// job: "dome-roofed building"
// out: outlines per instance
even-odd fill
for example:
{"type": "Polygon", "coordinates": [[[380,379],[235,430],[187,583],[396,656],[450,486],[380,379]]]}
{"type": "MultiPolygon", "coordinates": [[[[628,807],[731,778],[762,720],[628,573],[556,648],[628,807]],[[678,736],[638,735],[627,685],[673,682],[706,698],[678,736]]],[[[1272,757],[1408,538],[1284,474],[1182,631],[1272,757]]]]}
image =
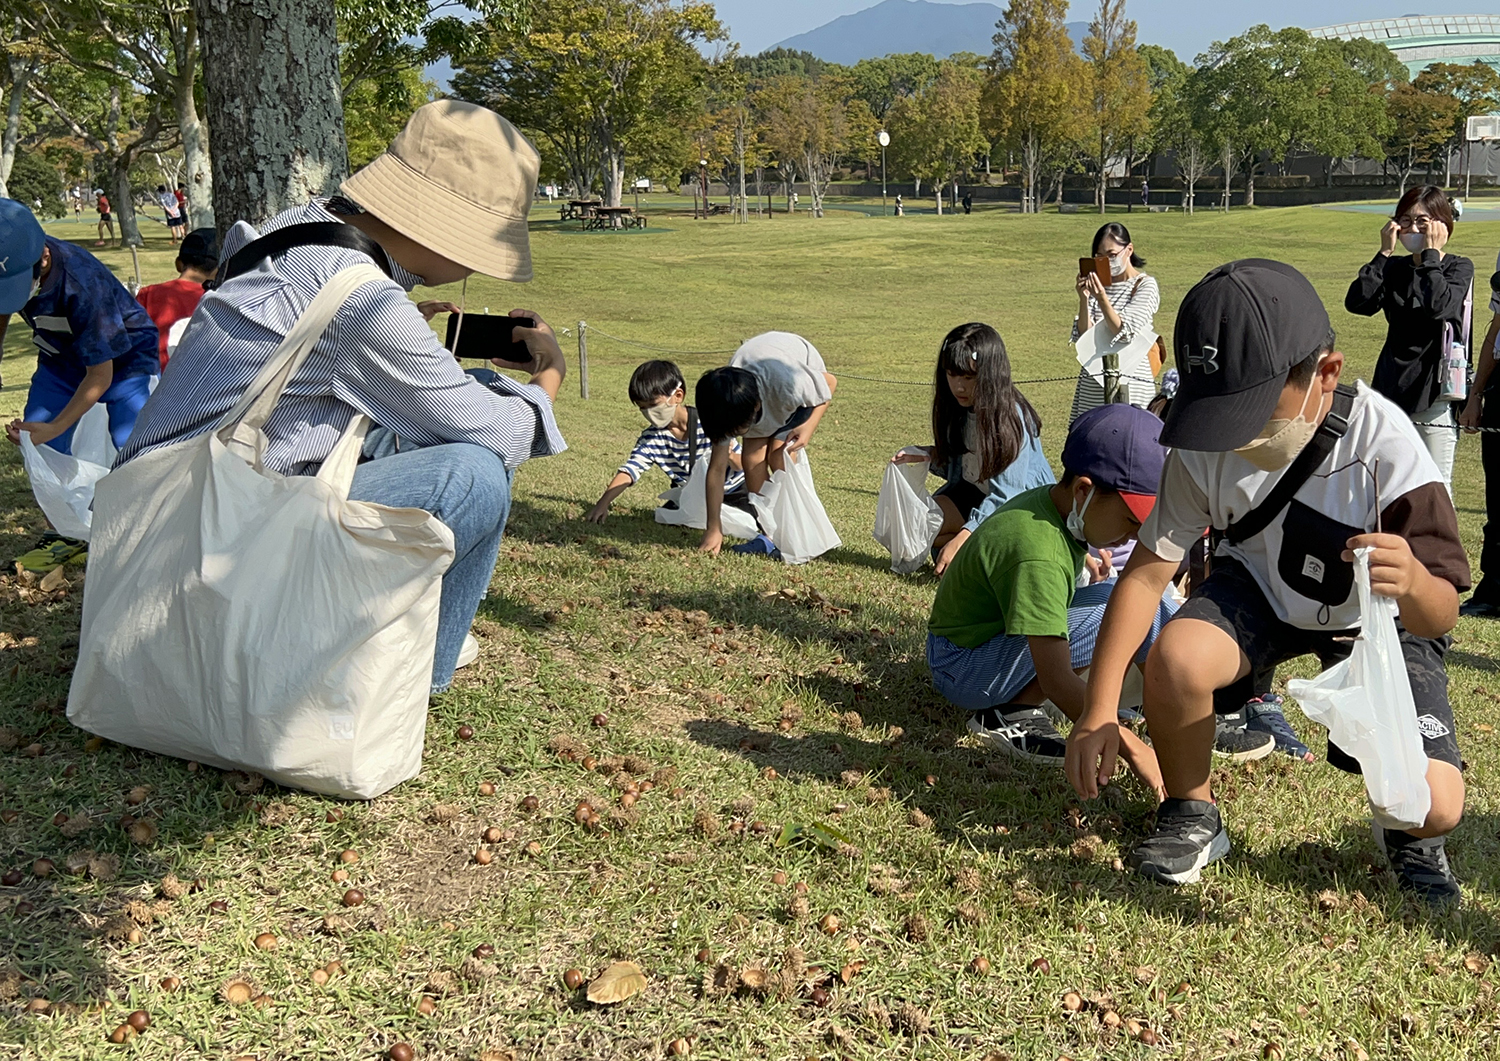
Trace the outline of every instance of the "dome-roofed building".
{"type": "Polygon", "coordinates": [[[1358,21],[1312,29],[1308,31],[1315,38],[1349,39],[1364,38],[1386,45],[1406,66],[1413,77],[1425,67],[1436,62],[1459,64],[1482,62],[1500,69],[1500,15],[1413,15],[1402,17],[1358,21]]]}

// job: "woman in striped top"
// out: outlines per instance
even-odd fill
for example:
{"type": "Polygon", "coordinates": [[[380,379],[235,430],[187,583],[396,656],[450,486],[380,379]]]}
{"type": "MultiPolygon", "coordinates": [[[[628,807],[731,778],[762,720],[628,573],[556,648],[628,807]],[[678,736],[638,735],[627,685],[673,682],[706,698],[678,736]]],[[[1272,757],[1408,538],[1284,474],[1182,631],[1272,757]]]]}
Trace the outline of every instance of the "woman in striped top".
{"type": "MultiPolygon", "coordinates": [[[[1142,271],[1147,261],[1136,253],[1128,228],[1117,222],[1109,222],[1096,231],[1092,244],[1094,256],[1108,255],[1112,281],[1106,288],[1092,272],[1078,279],[1079,312],[1074,321],[1070,341],[1076,343],[1082,334],[1104,319],[1113,333],[1113,342],[1117,345],[1128,344],[1139,335],[1154,333],[1154,316],[1161,303],[1157,280],[1142,271]]],[[[1088,371],[1080,370],[1069,420],[1069,425],[1083,413],[1104,403],[1103,386],[1088,371]]],[[[1148,378],[1121,378],[1127,386],[1131,404],[1144,408],[1155,393],[1154,381],[1148,378]]]]}

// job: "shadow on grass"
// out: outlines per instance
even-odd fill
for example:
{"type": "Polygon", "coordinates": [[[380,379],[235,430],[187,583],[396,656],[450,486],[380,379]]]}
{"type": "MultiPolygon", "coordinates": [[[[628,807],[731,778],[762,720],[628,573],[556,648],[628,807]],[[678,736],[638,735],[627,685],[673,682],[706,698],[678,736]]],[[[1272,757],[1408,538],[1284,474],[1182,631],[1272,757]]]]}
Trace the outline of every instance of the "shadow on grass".
{"type": "Polygon", "coordinates": [[[1478,655],[1458,649],[1449,649],[1444,659],[1449,666],[1456,665],[1487,673],[1500,673],[1500,662],[1490,657],[1478,655]]]}

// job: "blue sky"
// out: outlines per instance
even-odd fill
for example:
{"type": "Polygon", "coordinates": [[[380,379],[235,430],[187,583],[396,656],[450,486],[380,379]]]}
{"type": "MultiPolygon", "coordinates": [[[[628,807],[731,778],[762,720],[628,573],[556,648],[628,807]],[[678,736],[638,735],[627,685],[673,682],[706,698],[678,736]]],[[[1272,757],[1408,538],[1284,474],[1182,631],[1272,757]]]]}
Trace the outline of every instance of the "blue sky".
{"type": "MultiPolygon", "coordinates": [[[[1293,24],[1308,28],[1340,22],[1412,14],[1500,14],[1500,3],[1492,0],[1265,0],[1253,4],[1206,3],[1201,0],[1127,0],[1126,14],[1138,22],[1140,41],[1170,47],[1188,62],[1215,41],[1232,37],[1260,21],[1277,28],[1293,24]]],[[[746,53],[755,53],[796,34],[812,29],[837,17],[873,6],[879,0],[715,0],[716,9],[746,53]]],[[[1067,17],[1071,21],[1088,21],[1097,6],[1097,0],[1074,0],[1067,17]]],[[[1007,0],[990,0],[1003,8],[1007,0]]]]}

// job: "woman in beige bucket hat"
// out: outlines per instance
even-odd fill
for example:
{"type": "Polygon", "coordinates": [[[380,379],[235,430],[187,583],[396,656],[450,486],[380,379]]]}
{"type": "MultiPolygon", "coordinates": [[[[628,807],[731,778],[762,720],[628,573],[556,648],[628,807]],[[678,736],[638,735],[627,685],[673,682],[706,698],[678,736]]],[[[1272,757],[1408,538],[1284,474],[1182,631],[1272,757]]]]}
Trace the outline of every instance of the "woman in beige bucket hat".
{"type": "Polygon", "coordinates": [[[455,533],[455,558],[444,579],[431,690],[445,691],[462,654],[473,658],[469,627],[491,578],[509,508],[513,470],[527,459],[564,450],[551,408],[566,370],[553,330],[532,310],[514,310],[511,315],[533,317],[536,327],[515,329],[532,356],[526,364],[495,359],[497,367],[531,371],[525,384],[500,373],[466,374],[426,321],[452,303],[412,303],[411,289],[457,282],[476,272],[519,283],[532,279],[527,216],[540,164],[533,145],[502,116],[472,104],[443,99],[418,109],[385,153],[343,183],[340,195],[286,210],[256,230],[239,222],[225,239],[226,263],[259,236],[293,225],[342,222],[361,231],[379,247],[297,243],[236,273],[205,296],[173,359],[173,372],[147,404],[118,462],[209,430],[236,402],[324,284],[343,268],[376,260],[390,278],[362,285],[347,301],[291,381],[264,429],[268,442],[264,464],[281,474],[314,474],[354,414],[365,413],[383,430],[390,454],[359,466],[350,498],[431,511],[455,533]]]}

